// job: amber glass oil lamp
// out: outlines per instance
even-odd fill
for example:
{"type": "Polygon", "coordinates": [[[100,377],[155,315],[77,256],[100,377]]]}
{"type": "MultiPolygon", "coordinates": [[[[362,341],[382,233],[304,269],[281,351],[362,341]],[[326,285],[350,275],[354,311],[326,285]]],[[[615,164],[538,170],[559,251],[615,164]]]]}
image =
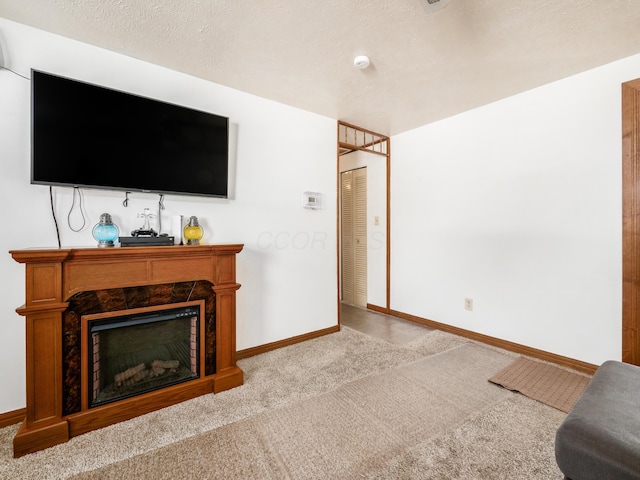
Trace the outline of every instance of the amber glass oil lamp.
{"type": "Polygon", "coordinates": [[[202,228],[199,224],[197,216],[191,216],[188,223],[185,227],[183,233],[188,245],[199,245],[204,233],[202,228]]]}

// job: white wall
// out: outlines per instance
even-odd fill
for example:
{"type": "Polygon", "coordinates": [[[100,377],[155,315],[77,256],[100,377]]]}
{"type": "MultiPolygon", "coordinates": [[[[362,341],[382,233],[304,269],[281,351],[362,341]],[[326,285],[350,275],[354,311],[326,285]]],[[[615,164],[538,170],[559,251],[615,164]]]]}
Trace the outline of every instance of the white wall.
{"type": "MultiPolygon", "coordinates": [[[[244,349],[336,325],[336,186],[335,173],[336,121],[136,60],[0,19],[0,46],[5,66],[28,77],[32,68],[228,116],[237,134],[234,139],[235,193],[231,200],[170,196],[165,197],[164,225],[168,227],[172,215],[197,215],[204,227],[206,243],[244,243],[245,247],[238,257],[237,277],[242,286],[237,295],[237,349],[244,349]],[[324,209],[314,211],[302,209],[302,194],[305,190],[324,193],[324,209]]],[[[30,81],[0,68],[0,216],[3,233],[0,237],[0,299],[0,376],[0,413],[25,407],[24,366],[24,319],[14,312],[24,301],[24,266],[13,261],[7,251],[31,247],[57,247],[55,231],[50,211],[48,187],[30,185],[30,81]]],[[[54,188],[55,204],[61,231],[62,246],[94,246],[91,229],[102,212],[110,212],[123,233],[141,226],[137,214],[147,207],[156,211],[158,196],[132,193],[129,208],[123,208],[124,193],[84,189],[84,202],[88,223],[80,233],[73,233],[66,222],[72,203],[72,189],[54,188]]],[[[71,215],[72,227],[82,225],[78,208],[71,215]]]]}
{"type": "Polygon", "coordinates": [[[367,167],[367,302],[373,305],[386,308],[386,224],[387,220],[386,201],[386,157],[361,151],[355,151],[340,157],[339,171],[343,172],[363,167],[367,167]],[[375,216],[379,221],[377,226],[375,223],[375,216]]]}
{"type": "Polygon", "coordinates": [[[621,83],[640,76],[640,56],[636,56],[392,137],[392,282],[391,303],[393,309],[595,364],[621,357],[621,83]],[[473,298],[474,311],[464,309],[464,298],[473,298]]]}

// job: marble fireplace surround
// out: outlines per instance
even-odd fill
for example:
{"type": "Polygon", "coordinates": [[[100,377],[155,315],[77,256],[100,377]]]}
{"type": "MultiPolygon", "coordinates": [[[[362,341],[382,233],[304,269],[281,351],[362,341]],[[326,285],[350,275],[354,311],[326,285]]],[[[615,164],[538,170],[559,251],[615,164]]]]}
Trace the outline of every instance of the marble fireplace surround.
{"type": "Polygon", "coordinates": [[[240,244],[226,245],[50,249],[34,249],[10,251],[15,261],[25,264],[26,288],[26,303],[16,311],[26,319],[26,417],[13,442],[15,458],[66,441],[71,437],[211,392],[216,393],[243,384],[243,372],[236,366],[235,349],[235,295],[240,286],[235,277],[235,257],[244,247],[240,244]],[[203,327],[200,341],[203,367],[199,378],[97,407],[83,408],[81,398],[82,368],[81,336],[83,315],[150,308],[200,300],[203,327]]]}

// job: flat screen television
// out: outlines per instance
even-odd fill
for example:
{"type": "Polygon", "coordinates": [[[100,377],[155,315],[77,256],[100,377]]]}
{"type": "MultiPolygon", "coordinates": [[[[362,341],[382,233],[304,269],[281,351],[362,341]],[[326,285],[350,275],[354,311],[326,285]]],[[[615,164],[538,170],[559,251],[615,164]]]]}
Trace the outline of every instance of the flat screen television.
{"type": "Polygon", "coordinates": [[[228,118],[205,112],[34,70],[32,74],[31,117],[32,134],[31,183],[36,184],[187,195],[209,196],[226,198],[228,194],[228,118]]]}

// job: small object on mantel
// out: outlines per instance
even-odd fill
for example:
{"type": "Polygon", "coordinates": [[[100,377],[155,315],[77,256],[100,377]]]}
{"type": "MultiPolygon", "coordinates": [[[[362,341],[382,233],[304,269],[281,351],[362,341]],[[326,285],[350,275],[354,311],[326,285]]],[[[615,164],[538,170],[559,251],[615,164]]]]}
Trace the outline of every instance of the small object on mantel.
{"type": "Polygon", "coordinates": [[[159,235],[155,230],[151,228],[150,223],[151,218],[156,216],[150,212],[149,208],[145,208],[143,213],[138,213],[138,218],[144,218],[144,222],[142,227],[138,229],[132,231],[131,234],[134,237],[155,237],[159,235]]]}
{"type": "Polygon", "coordinates": [[[171,232],[173,235],[175,240],[175,244],[183,245],[183,215],[176,215],[172,217],[171,232]]]}
{"type": "Polygon", "coordinates": [[[92,231],[92,235],[98,242],[98,247],[114,247],[114,242],[118,237],[119,231],[116,225],[113,223],[111,215],[108,213],[104,213],[100,215],[99,223],[95,225],[92,231]]]}
{"type": "Polygon", "coordinates": [[[188,223],[184,229],[184,236],[187,241],[187,245],[199,245],[204,233],[202,228],[199,224],[197,216],[191,216],[188,223]]]}
{"type": "Polygon", "coordinates": [[[147,236],[119,237],[120,247],[144,246],[173,246],[175,242],[173,236],[168,236],[163,235],[159,236],[147,236]]]}

